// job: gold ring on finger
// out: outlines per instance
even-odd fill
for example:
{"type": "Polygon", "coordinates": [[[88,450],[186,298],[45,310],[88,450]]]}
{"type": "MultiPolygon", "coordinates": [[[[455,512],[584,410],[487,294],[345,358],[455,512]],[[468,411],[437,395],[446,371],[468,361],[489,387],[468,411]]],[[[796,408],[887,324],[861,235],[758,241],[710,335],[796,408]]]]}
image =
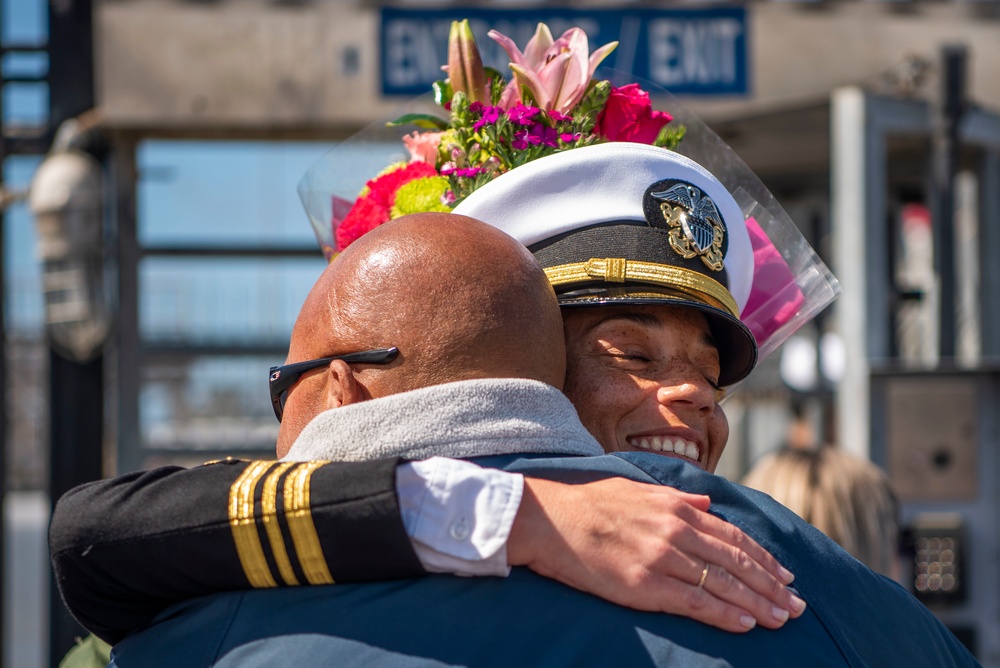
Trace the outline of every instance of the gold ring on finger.
{"type": "Polygon", "coordinates": [[[709,570],[709,564],[707,563],[701,574],[699,582],[697,586],[699,589],[703,588],[708,576],[709,570]]]}

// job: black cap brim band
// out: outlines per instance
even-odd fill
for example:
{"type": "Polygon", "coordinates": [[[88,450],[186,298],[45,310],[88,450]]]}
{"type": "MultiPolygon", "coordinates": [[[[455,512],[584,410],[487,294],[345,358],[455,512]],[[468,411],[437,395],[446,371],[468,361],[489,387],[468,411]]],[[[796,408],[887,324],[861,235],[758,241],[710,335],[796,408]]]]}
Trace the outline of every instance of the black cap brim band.
{"type": "Polygon", "coordinates": [[[758,353],[756,341],[750,330],[739,320],[720,308],[684,297],[666,290],[658,290],[655,286],[641,285],[608,286],[604,285],[558,295],[559,305],[564,308],[574,308],[621,305],[654,306],[666,305],[697,309],[705,315],[720,357],[720,372],[719,385],[725,387],[735,384],[748,376],[756,364],[758,353]]]}
{"type": "Polygon", "coordinates": [[[530,248],[545,270],[563,307],[579,307],[622,304],[679,306],[696,308],[705,314],[719,352],[721,369],[720,384],[726,387],[745,378],[754,367],[757,357],[757,345],[752,333],[739,319],[737,305],[725,284],[727,277],[725,270],[709,272],[699,258],[684,258],[671,250],[665,230],[650,226],[644,221],[621,220],[571,231],[534,245],[530,248]]]}

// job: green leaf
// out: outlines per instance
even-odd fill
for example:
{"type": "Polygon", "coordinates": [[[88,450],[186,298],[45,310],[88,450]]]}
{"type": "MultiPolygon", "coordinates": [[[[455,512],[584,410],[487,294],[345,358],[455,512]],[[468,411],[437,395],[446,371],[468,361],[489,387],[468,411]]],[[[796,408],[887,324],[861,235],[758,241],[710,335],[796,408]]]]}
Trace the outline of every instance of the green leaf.
{"type": "Polygon", "coordinates": [[[508,84],[506,80],[498,73],[497,76],[490,78],[490,97],[491,105],[495,106],[499,104],[502,95],[508,84]]]}
{"type": "Polygon", "coordinates": [[[507,82],[502,73],[497,69],[490,67],[486,67],[485,70],[487,79],[489,83],[489,104],[493,106],[497,104],[503,91],[507,86],[507,82]]]}
{"type": "Polygon", "coordinates": [[[539,106],[533,95],[529,89],[525,86],[521,86],[521,93],[522,103],[526,106],[539,106]]]}
{"type": "Polygon", "coordinates": [[[653,145],[659,147],[666,148],[672,150],[676,149],[686,133],[686,126],[674,126],[668,124],[662,128],[656,139],[654,140],[653,145]]]}
{"type": "Polygon", "coordinates": [[[434,100],[437,105],[444,107],[446,103],[452,99],[454,92],[450,80],[437,80],[432,85],[432,89],[434,93],[434,100]]]}
{"type": "Polygon", "coordinates": [[[583,115],[591,115],[596,116],[603,108],[607,102],[610,95],[611,87],[610,82],[606,80],[599,81],[591,81],[587,91],[574,111],[574,116],[578,114],[583,115]]]}
{"type": "MultiPolygon", "coordinates": [[[[490,67],[485,67],[486,77],[494,82],[502,82],[505,87],[506,82],[502,73],[498,70],[494,68],[490,67]]],[[[495,83],[490,85],[496,85],[495,83]]]]}
{"type": "Polygon", "coordinates": [[[463,92],[460,91],[455,93],[451,99],[451,116],[452,126],[457,129],[465,128],[471,125],[469,117],[469,101],[467,97],[463,92]]]}
{"type": "Polygon", "coordinates": [[[412,124],[424,129],[437,130],[443,130],[447,129],[448,125],[447,121],[432,115],[426,114],[407,114],[399,118],[386,124],[389,127],[394,127],[412,124]]]}

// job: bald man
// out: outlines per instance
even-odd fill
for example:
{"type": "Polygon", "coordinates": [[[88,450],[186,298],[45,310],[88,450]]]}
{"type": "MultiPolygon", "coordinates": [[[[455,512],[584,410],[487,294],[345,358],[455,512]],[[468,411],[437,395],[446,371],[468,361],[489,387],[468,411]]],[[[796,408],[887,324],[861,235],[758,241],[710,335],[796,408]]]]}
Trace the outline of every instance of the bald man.
{"type": "MultiPolygon", "coordinates": [[[[553,290],[529,250],[501,231],[464,216],[440,214],[416,214],[377,228],[360,239],[327,268],[307,297],[292,332],[288,358],[294,360],[321,358],[344,352],[393,347],[400,349],[399,357],[386,365],[358,365],[356,370],[340,359],[303,376],[285,402],[277,444],[277,456],[284,457],[303,428],[323,410],[354,404],[364,400],[454,381],[489,378],[527,378],[562,388],[566,362],[561,314],[553,290]]],[[[427,450],[411,458],[441,454],[427,450]]]]}
{"type": "MultiPolygon", "coordinates": [[[[801,584],[813,603],[797,620],[774,631],[758,628],[743,634],[732,634],[676,616],[641,613],[613,605],[520,570],[506,580],[439,577],[364,585],[281,589],[217,595],[175,606],[150,627],[116,645],[111,666],[127,666],[528,665],[911,665],[916,658],[934,666],[974,665],[974,661],[934,618],[902,590],[864,568],[819,533],[776,504],[679,460],[637,452],[605,455],[558,389],[563,373],[560,318],[553,294],[529,253],[499,232],[481,230],[481,223],[453,216],[401,219],[373,231],[333,263],[310,296],[294,330],[290,358],[319,353],[329,358],[396,348],[399,353],[374,365],[333,359],[302,376],[282,406],[290,418],[280,442],[291,443],[284,462],[269,466],[261,500],[266,506],[282,498],[287,527],[270,526],[267,532],[288,530],[297,544],[306,542],[310,480],[316,457],[355,460],[391,455],[472,457],[483,463],[574,482],[622,474],[648,482],[678,481],[721,500],[718,510],[782,550],[802,568],[801,584]],[[417,323],[431,323],[423,336],[412,334],[417,323]],[[325,348],[310,348],[315,337],[326,336],[325,348]],[[486,359],[466,360],[480,346],[486,359]],[[308,423],[300,418],[316,409],[322,411],[308,423]],[[373,290],[357,290],[361,278],[373,290]],[[875,590],[882,596],[857,595],[875,590]]],[[[298,564],[279,556],[278,567],[306,577],[319,566],[300,545],[298,564]]],[[[250,546],[257,527],[250,527],[243,544],[250,546]]]]}

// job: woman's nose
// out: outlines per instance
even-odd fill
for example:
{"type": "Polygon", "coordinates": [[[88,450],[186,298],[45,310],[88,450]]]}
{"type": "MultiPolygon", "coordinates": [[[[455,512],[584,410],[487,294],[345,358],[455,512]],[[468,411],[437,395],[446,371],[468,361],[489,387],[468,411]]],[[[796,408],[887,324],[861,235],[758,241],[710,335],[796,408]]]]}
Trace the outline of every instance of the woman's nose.
{"type": "Polygon", "coordinates": [[[715,401],[716,390],[702,374],[693,370],[689,373],[679,374],[663,381],[657,391],[657,401],[665,406],[680,402],[686,403],[699,410],[713,410],[715,401]]]}

